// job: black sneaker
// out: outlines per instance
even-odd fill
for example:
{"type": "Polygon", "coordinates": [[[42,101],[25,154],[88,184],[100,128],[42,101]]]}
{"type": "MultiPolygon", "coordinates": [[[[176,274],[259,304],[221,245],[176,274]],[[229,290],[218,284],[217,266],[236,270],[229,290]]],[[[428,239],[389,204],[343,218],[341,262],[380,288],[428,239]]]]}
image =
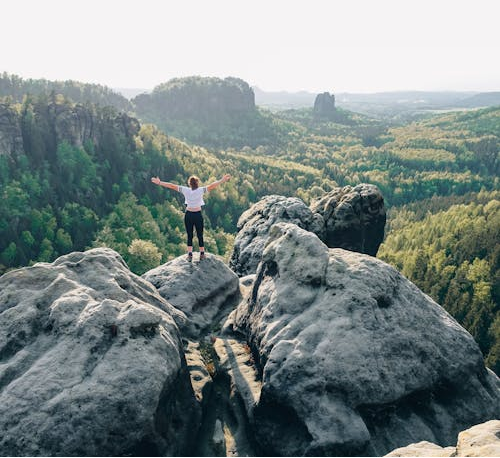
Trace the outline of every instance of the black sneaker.
{"type": "Polygon", "coordinates": [[[206,258],[205,253],[206,252],[200,252],[200,260],[204,260],[206,258]]]}
{"type": "Polygon", "coordinates": [[[192,251],[191,253],[190,251],[187,255],[187,261],[190,262],[192,261],[193,257],[192,251]]]}

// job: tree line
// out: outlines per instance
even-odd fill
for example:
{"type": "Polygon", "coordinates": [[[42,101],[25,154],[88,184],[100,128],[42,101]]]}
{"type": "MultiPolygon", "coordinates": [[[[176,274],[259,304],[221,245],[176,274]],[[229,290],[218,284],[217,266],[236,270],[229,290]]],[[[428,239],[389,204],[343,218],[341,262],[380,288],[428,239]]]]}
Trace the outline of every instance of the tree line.
{"type": "Polygon", "coordinates": [[[494,191],[468,195],[462,203],[457,203],[457,197],[436,199],[432,202],[421,201],[417,204],[404,206],[392,210],[390,214],[390,227],[386,238],[379,251],[379,257],[390,263],[432,297],[472,334],[483,352],[487,365],[496,372],[500,374],[500,244],[500,192],[494,191]]]}

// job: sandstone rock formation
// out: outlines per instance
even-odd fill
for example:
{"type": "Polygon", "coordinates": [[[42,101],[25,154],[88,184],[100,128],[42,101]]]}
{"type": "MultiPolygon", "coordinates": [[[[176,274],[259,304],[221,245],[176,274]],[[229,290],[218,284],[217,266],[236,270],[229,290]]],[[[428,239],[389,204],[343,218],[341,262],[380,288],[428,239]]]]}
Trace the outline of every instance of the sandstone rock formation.
{"type": "Polygon", "coordinates": [[[140,125],[138,120],[129,116],[124,113],[100,112],[95,112],[82,105],[52,104],[49,109],[53,114],[51,121],[54,125],[54,129],[56,136],[55,140],[57,145],[64,141],[72,145],[79,147],[83,147],[88,141],[97,147],[102,144],[104,134],[102,126],[108,124],[115,134],[120,135],[126,139],[130,139],[139,132],[140,125]]]}
{"type": "Polygon", "coordinates": [[[13,109],[12,105],[0,103],[0,156],[7,156],[9,157],[14,156],[23,151],[23,141],[21,127],[19,121],[19,114],[13,109]]]}
{"type": "Polygon", "coordinates": [[[272,225],[278,222],[291,222],[307,230],[323,236],[324,223],[320,215],[316,215],[307,207],[303,201],[297,198],[274,195],[265,197],[244,212],[239,219],[237,226],[238,231],[229,265],[239,276],[243,276],[255,273],[257,266],[261,259],[262,253],[272,225]]]}
{"type": "Polygon", "coordinates": [[[229,77],[224,79],[212,77],[195,77],[175,78],[154,88],[151,94],[142,94],[133,99],[137,113],[141,116],[154,116],[167,117],[171,119],[193,119],[207,121],[255,111],[255,97],[253,91],[246,82],[238,78],[229,77]]]}
{"type": "Polygon", "coordinates": [[[135,107],[135,111],[142,121],[153,123],[169,135],[200,145],[219,148],[248,146],[253,147],[277,141],[277,132],[266,117],[255,107],[255,96],[252,88],[243,80],[233,77],[223,78],[191,76],[193,77],[175,78],[154,88],[150,94],[140,94],[131,101],[135,107]]]}
{"type": "Polygon", "coordinates": [[[419,439],[446,445],[454,443],[458,432],[470,426],[495,417],[500,409],[499,378],[485,367],[480,349],[471,336],[443,309],[390,266],[370,256],[341,249],[329,249],[315,235],[292,224],[278,223],[271,228],[270,238],[264,251],[252,292],[247,302],[241,303],[233,317],[233,327],[247,334],[262,373],[262,390],[257,404],[249,414],[258,441],[267,453],[273,455],[381,455],[419,439]]]}
{"type": "Polygon", "coordinates": [[[266,196],[241,215],[237,227],[238,231],[229,266],[240,276],[255,273],[272,225],[278,222],[291,222],[306,230],[313,232],[331,248],[338,247],[375,256],[383,239],[386,216],[383,197],[375,185],[361,184],[354,187],[349,186],[336,188],[321,198],[313,202],[309,208],[299,198],[288,198],[276,195],[266,196]]]}
{"type": "Polygon", "coordinates": [[[197,338],[203,332],[208,330],[213,323],[224,318],[229,312],[228,306],[233,304],[228,299],[237,297],[239,290],[239,284],[238,277],[224,263],[221,259],[211,254],[207,254],[205,260],[198,262],[196,254],[193,262],[189,262],[183,257],[179,257],[145,273],[143,278],[154,285],[158,290],[161,296],[178,309],[185,313],[188,319],[185,324],[181,327],[182,333],[192,338],[197,338]]]}
{"type": "Polygon", "coordinates": [[[500,456],[500,420],[492,420],[482,424],[476,425],[459,434],[456,447],[448,447],[444,448],[432,443],[426,442],[421,442],[397,449],[386,455],[392,457],[438,456],[447,457],[457,456],[460,457],[496,457],[500,456]]]}
{"type": "Polygon", "coordinates": [[[336,115],[335,101],[335,95],[325,92],[317,95],[314,103],[313,112],[314,116],[318,118],[330,118],[336,115]]]}
{"type": "Polygon", "coordinates": [[[110,249],[95,249],[82,253],[75,252],[59,258],[51,264],[43,263],[9,272],[0,277],[0,432],[0,449],[3,455],[20,456],[52,456],[177,455],[190,452],[187,447],[197,426],[198,414],[188,376],[179,334],[174,318],[182,323],[186,317],[165,301],[151,284],[131,273],[119,255],[110,249]]]}
{"type": "MultiPolygon", "coordinates": [[[[60,103],[50,102],[43,110],[37,105],[30,108],[35,111],[30,121],[37,128],[48,132],[45,143],[41,143],[38,147],[46,147],[53,155],[57,146],[64,142],[80,148],[89,142],[96,148],[102,145],[105,136],[112,132],[113,136],[130,141],[139,132],[140,126],[138,120],[123,113],[118,114],[108,109],[93,109],[80,104],[60,103]]],[[[0,104],[0,155],[14,156],[19,153],[27,153],[30,149],[30,139],[33,134],[30,130],[33,126],[26,121],[26,116],[13,109],[12,105],[6,104],[0,104]]],[[[131,149],[136,148],[131,144],[131,149]]]]}
{"type": "Polygon", "coordinates": [[[354,187],[348,186],[341,188],[336,188],[311,204],[312,211],[321,215],[325,223],[325,234],[323,241],[329,247],[337,247],[368,254],[372,256],[376,255],[379,247],[383,240],[386,220],[386,215],[383,196],[376,186],[369,184],[360,184],[354,187]]]}

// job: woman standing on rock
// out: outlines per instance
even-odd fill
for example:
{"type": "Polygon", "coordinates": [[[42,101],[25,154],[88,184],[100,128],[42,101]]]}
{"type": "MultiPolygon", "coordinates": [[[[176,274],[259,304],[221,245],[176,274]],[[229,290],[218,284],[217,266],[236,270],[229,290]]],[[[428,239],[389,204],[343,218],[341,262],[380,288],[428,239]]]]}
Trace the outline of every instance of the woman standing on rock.
{"type": "Polygon", "coordinates": [[[189,187],[182,186],[167,182],[162,182],[157,176],[150,179],[155,184],[180,192],[184,195],[185,199],[186,210],[184,220],[187,236],[187,248],[188,252],[187,257],[188,261],[192,261],[193,255],[193,248],[192,244],[194,227],[196,230],[200,252],[200,260],[204,259],[205,255],[203,235],[204,226],[203,222],[202,207],[204,205],[203,194],[214,189],[221,184],[230,180],[230,174],[225,174],[222,179],[203,187],[199,187],[199,178],[193,175],[189,177],[188,182],[189,187]]]}

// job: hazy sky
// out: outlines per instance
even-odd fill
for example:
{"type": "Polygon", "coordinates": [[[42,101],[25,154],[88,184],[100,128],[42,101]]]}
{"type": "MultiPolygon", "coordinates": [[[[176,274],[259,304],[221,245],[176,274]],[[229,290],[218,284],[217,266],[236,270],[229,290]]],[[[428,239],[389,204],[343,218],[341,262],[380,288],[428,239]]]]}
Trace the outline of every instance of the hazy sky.
{"type": "Polygon", "coordinates": [[[173,77],[190,75],[239,77],[265,90],[353,92],[366,92],[413,89],[418,90],[500,90],[500,0],[472,0],[465,2],[449,0],[364,0],[329,1],[257,0],[248,1],[228,0],[2,0],[0,10],[0,70],[27,78],[71,79],[108,85],[113,87],[150,88],[173,77]]]}

